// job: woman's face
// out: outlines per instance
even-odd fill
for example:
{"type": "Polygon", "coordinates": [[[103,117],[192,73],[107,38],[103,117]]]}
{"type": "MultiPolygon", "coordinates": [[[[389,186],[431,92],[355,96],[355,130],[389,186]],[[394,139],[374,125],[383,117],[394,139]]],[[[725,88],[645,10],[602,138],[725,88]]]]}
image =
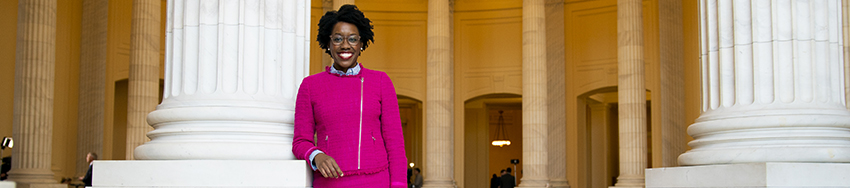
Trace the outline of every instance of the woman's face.
{"type": "Polygon", "coordinates": [[[347,70],[355,65],[360,54],[362,43],[360,39],[359,31],[356,26],[350,23],[340,21],[334,26],[332,34],[330,36],[330,50],[332,58],[334,62],[334,67],[341,70],[347,70]]]}

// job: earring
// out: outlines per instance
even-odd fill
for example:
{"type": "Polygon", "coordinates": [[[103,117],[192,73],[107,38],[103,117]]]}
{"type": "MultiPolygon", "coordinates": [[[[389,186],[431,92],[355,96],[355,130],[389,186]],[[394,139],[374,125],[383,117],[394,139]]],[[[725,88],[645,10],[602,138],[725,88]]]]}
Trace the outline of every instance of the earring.
{"type": "Polygon", "coordinates": [[[363,48],[359,49],[362,51],[365,49],[363,48]]]}

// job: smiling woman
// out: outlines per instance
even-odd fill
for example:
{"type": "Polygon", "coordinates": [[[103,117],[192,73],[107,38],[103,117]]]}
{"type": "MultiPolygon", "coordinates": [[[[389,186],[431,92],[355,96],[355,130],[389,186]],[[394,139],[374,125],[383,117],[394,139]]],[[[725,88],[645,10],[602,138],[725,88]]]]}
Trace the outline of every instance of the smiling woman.
{"type": "Polygon", "coordinates": [[[297,158],[309,161],[314,171],[313,187],[407,187],[406,176],[406,158],[397,95],[391,80],[384,72],[366,69],[357,61],[360,54],[374,40],[371,22],[355,5],[344,5],[337,11],[329,11],[320,19],[317,40],[319,44],[333,59],[333,65],[326,68],[326,71],[304,78],[298,92],[296,105],[295,122],[292,152],[297,158]]]}

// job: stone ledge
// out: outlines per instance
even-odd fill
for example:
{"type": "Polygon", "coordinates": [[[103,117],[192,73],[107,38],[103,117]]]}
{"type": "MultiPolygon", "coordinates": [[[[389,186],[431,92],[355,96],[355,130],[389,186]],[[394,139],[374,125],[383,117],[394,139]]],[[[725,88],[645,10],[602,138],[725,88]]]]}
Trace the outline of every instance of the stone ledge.
{"type": "Polygon", "coordinates": [[[646,188],[705,188],[709,187],[764,188],[807,187],[850,187],[850,167],[849,163],[792,163],[771,162],[767,163],[754,163],[679,167],[646,169],[646,188]]]}
{"type": "Polygon", "coordinates": [[[293,187],[303,188],[312,186],[312,174],[305,161],[301,160],[128,160],[124,161],[94,161],[93,181],[94,187],[221,187],[293,187]]]}

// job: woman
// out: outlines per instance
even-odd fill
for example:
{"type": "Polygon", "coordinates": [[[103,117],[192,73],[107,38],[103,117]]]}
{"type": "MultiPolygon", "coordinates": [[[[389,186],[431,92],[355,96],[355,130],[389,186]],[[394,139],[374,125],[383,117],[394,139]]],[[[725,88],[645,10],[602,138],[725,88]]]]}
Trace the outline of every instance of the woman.
{"type": "Polygon", "coordinates": [[[329,11],[320,19],[317,40],[321,48],[332,57],[334,63],[323,72],[304,78],[298,92],[296,104],[294,136],[292,150],[297,159],[308,160],[314,171],[313,186],[318,188],[329,187],[406,187],[406,160],[396,92],[393,85],[386,73],[365,68],[357,60],[361,52],[367,48],[370,42],[374,42],[371,21],[353,5],[344,5],[337,11],[329,11]]]}

